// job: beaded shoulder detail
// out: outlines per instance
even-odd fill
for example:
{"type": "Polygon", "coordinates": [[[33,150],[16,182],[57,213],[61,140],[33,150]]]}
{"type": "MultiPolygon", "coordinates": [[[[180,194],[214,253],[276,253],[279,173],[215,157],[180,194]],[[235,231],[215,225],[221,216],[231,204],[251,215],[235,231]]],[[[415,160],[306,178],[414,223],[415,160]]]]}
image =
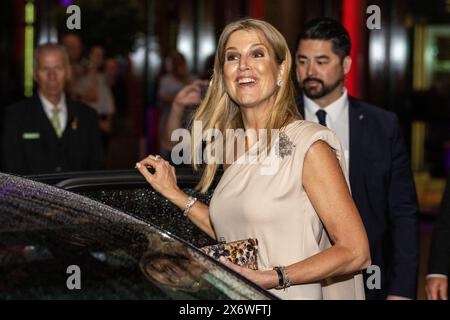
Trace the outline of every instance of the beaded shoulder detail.
{"type": "Polygon", "coordinates": [[[283,159],[287,156],[288,156],[292,155],[293,151],[293,150],[296,146],[295,145],[290,139],[288,135],[282,131],[279,134],[278,141],[278,145],[275,149],[275,153],[277,157],[283,159]]]}

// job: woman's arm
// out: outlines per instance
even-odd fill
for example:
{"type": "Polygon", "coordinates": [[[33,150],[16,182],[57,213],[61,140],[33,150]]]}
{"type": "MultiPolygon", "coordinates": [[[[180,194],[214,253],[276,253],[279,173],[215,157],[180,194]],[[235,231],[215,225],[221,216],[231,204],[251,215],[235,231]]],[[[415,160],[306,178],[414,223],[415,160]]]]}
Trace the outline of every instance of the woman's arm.
{"type": "MultiPolygon", "coordinates": [[[[189,197],[189,196],[178,187],[175,172],[175,168],[166,161],[162,159],[156,159],[152,155],[136,163],[136,167],[144,177],[151,185],[155,190],[181,209],[184,210],[189,197]],[[155,173],[151,174],[147,169],[147,166],[151,166],[155,169],[155,173]]],[[[215,233],[210,220],[208,206],[198,201],[196,201],[194,205],[189,209],[188,218],[211,238],[216,239],[215,233]]]]}
{"type": "MultiPolygon", "coordinates": [[[[332,243],[331,247],[302,261],[287,266],[288,277],[292,284],[299,284],[319,281],[332,276],[347,274],[366,268],[370,265],[370,254],[367,236],[358,211],[353,201],[340,166],[335,154],[327,143],[320,141],[313,144],[307,153],[304,164],[302,182],[305,190],[312,204],[324,225],[332,243]]],[[[266,288],[272,288],[277,286],[278,280],[276,272],[271,270],[269,271],[257,272],[223,261],[229,266],[255,282],[266,288]]]]}
{"type": "Polygon", "coordinates": [[[320,280],[332,276],[349,273],[366,268],[370,265],[370,253],[368,239],[361,218],[352,198],[349,189],[335,153],[328,144],[322,141],[318,141],[312,145],[306,155],[304,164],[302,181],[305,190],[312,204],[323,223],[333,245],[329,248],[301,262],[294,264],[288,268],[288,272],[294,282],[301,283],[320,280]]]}

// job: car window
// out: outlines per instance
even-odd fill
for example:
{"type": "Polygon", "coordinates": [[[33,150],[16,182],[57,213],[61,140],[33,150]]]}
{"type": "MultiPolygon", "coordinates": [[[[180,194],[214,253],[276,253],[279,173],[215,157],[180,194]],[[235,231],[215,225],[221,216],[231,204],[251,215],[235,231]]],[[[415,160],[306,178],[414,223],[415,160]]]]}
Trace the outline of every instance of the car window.
{"type": "MultiPolygon", "coordinates": [[[[143,220],[159,227],[175,235],[197,247],[207,246],[215,243],[214,241],[187,219],[183,216],[182,211],[148,186],[144,187],[128,187],[124,186],[120,188],[114,187],[105,187],[85,188],[81,191],[76,191],[78,193],[133,215],[143,220]]],[[[181,188],[184,192],[197,198],[204,203],[208,205],[211,199],[212,192],[202,194],[191,188],[181,188]]]]}

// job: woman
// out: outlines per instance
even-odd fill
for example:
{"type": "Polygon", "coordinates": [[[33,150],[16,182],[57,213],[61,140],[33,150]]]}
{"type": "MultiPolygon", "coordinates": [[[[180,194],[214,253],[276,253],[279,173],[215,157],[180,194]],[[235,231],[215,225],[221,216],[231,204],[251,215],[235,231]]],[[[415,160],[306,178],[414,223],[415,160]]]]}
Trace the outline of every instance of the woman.
{"type": "MultiPolygon", "coordinates": [[[[246,140],[244,156],[255,155],[255,147],[268,142],[269,156],[277,161],[277,171],[273,174],[261,174],[262,162],[243,163],[236,161],[224,165],[225,172],[215,190],[209,207],[189,197],[178,188],[173,167],[158,157],[150,156],[137,164],[138,169],[156,190],[184,211],[191,221],[214,239],[225,238],[227,242],[255,237],[259,240],[258,271],[243,268],[223,260],[226,265],[282,298],[287,299],[364,299],[364,291],[361,274],[356,272],[371,264],[367,237],[359,215],[349,191],[344,159],[339,142],[334,134],[323,126],[301,120],[295,105],[293,85],[290,78],[291,58],[285,39],[276,29],[266,22],[250,19],[229,24],[221,35],[217,49],[213,77],[207,95],[193,119],[202,121],[203,130],[216,128],[223,132],[228,128],[259,129],[279,129],[278,139],[275,135],[253,141],[246,140]],[[157,171],[152,175],[145,168],[150,165],[157,171]],[[271,141],[278,142],[274,149],[271,141]]],[[[219,163],[208,163],[204,169],[199,188],[203,193],[209,188],[219,163]]],[[[192,133],[194,167],[199,165],[198,149],[202,144],[198,141],[195,125],[192,133]]],[[[235,151],[236,141],[225,145],[225,154],[235,151]]],[[[242,155],[238,154],[232,158],[242,160],[242,155]]]]}
{"type": "Polygon", "coordinates": [[[80,100],[96,110],[99,117],[99,126],[105,145],[112,132],[112,126],[113,116],[115,112],[115,104],[112,92],[106,81],[104,73],[102,70],[104,65],[104,49],[100,46],[96,45],[91,48],[89,55],[89,69],[86,75],[80,78],[75,89],[80,100]]]}

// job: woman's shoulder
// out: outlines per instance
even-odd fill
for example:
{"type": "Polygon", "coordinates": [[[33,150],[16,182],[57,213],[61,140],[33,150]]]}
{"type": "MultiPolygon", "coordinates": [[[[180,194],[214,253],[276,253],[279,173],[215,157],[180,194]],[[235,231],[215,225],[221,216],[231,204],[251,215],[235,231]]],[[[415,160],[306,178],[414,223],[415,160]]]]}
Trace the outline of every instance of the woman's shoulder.
{"type": "Polygon", "coordinates": [[[300,140],[302,141],[312,139],[317,136],[321,136],[334,135],[332,131],[328,128],[314,122],[309,121],[305,120],[298,120],[291,123],[285,127],[284,131],[291,139],[296,140],[300,140]]]}
{"type": "Polygon", "coordinates": [[[325,142],[334,149],[340,149],[340,143],[335,133],[328,128],[317,123],[304,120],[299,120],[292,123],[287,126],[285,132],[290,140],[296,147],[298,149],[305,153],[315,142],[319,141],[323,141],[325,142]]]}

